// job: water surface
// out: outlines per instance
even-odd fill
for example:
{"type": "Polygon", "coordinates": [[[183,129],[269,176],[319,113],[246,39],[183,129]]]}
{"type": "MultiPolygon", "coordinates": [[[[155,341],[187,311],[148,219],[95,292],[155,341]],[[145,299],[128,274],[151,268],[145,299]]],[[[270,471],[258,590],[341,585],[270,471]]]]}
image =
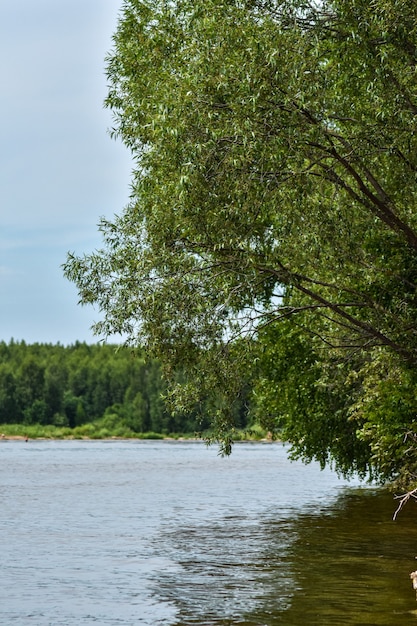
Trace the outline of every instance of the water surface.
{"type": "Polygon", "coordinates": [[[72,626],[94,624],[117,626],[185,626],[195,624],[202,626],[305,626],[417,625],[415,596],[408,575],[416,568],[416,507],[410,504],[394,523],[391,518],[396,506],[390,494],[344,481],[312,464],[290,463],[282,444],[237,444],[230,459],[218,457],[217,450],[196,442],[134,441],[28,441],[1,441],[0,446],[1,495],[0,522],[2,546],[0,573],[0,625],[72,626]]]}

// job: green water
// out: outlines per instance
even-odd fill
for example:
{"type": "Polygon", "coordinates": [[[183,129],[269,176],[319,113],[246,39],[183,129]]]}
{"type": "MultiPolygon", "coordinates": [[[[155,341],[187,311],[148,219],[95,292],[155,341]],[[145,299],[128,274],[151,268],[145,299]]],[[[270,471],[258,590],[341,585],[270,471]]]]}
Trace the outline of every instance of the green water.
{"type": "MultiPolygon", "coordinates": [[[[392,519],[396,506],[391,493],[359,489],[351,491],[347,490],[330,508],[300,516],[293,525],[296,537],[285,557],[285,563],[294,580],[293,592],[287,609],[274,615],[265,612],[265,625],[284,624],[288,626],[299,626],[307,624],[318,626],[383,626],[395,626],[417,624],[417,605],[409,576],[410,572],[417,569],[417,508],[415,503],[411,503],[404,508],[395,521],[392,519]]],[[[280,524],[270,524],[272,550],[281,533],[280,524]]],[[[259,624],[259,611],[253,623],[259,624]]],[[[252,623],[249,615],[247,623],[252,623]]]]}
{"type": "Polygon", "coordinates": [[[259,523],[243,515],[225,517],[220,523],[206,524],[202,527],[174,528],[163,548],[171,545],[182,568],[158,582],[180,610],[180,616],[174,625],[225,626],[383,626],[417,625],[417,604],[409,573],[417,568],[417,507],[414,502],[407,505],[394,522],[392,518],[397,504],[389,492],[367,488],[346,487],[329,505],[324,501],[308,504],[296,499],[291,514],[285,506],[272,504],[259,523]]]}
{"type": "Polygon", "coordinates": [[[417,624],[417,605],[409,574],[417,568],[415,557],[417,553],[417,509],[414,503],[409,504],[394,523],[392,517],[396,507],[392,494],[381,491],[355,489],[344,492],[330,508],[322,507],[316,512],[312,511],[286,523],[280,520],[267,522],[263,530],[269,537],[269,546],[257,562],[258,576],[254,586],[268,582],[268,592],[264,594],[264,606],[257,605],[254,611],[234,620],[224,620],[222,626],[242,625],[247,626],[273,626],[277,625],[296,626],[312,625],[317,626],[401,626],[417,624]],[[283,535],[291,539],[283,551],[283,535]]]}

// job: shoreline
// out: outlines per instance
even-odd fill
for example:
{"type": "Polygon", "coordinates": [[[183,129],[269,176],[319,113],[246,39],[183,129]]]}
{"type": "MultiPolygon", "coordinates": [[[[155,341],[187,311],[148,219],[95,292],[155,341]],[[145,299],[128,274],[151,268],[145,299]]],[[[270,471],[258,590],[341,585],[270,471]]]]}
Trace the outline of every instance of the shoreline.
{"type": "MultiPolygon", "coordinates": [[[[18,435],[8,435],[0,434],[0,441],[22,441],[26,442],[35,441],[113,441],[117,440],[122,441],[156,441],[185,442],[206,443],[203,438],[183,437],[157,437],[153,438],[145,437],[123,437],[115,436],[96,438],[85,436],[77,437],[73,436],[63,437],[49,437],[43,436],[37,437],[33,437],[18,435]]],[[[265,438],[259,439],[239,439],[235,441],[233,445],[241,443],[276,443],[281,441],[277,439],[265,438]]]]}

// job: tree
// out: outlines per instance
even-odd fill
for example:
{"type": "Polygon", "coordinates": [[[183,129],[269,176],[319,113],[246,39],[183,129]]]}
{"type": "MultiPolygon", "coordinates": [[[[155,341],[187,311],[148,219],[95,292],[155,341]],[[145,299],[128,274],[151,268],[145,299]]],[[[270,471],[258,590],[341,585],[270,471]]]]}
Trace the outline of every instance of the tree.
{"type": "MultiPolygon", "coordinates": [[[[414,402],[408,402],[389,429],[389,445],[384,444],[386,390],[371,397],[381,381],[374,374],[379,367],[385,381],[406,380],[410,399],[417,357],[416,310],[417,254],[416,172],[417,156],[417,6],[414,0],[332,0],[318,3],[307,0],[176,0],[126,0],[106,68],[110,87],[106,103],[114,112],[114,132],[131,150],[136,164],[130,204],[113,221],[101,220],[104,248],[87,256],[68,255],[64,274],[77,285],[82,303],[95,303],[105,316],[94,328],[99,335],[125,334],[127,344],[143,346],[164,364],[165,374],[173,378],[179,365],[188,371],[188,381],[172,392],[178,408],[193,407],[215,390],[214,435],[228,453],[233,436],[232,406],[245,378],[253,377],[276,391],[276,380],[269,375],[262,356],[265,346],[280,355],[283,334],[263,331],[285,320],[304,335],[304,349],[315,356],[300,373],[301,380],[316,372],[310,391],[325,390],[314,410],[333,435],[318,440],[307,418],[287,430],[296,451],[307,458],[332,459],[342,473],[358,468],[382,479],[403,476],[408,481],[417,468],[414,402]],[[340,457],[335,442],[348,431],[353,445],[351,458],[340,457]],[[336,423],[324,398],[337,394],[341,395],[336,423]],[[315,442],[307,451],[303,446],[306,436],[315,442]]],[[[307,396],[293,394],[293,415],[303,408],[307,396]]],[[[275,415],[272,426],[285,418],[275,415]]]]}
{"type": "Polygon", "coordinates": [[[16,397],[16,382],[12,373],[8,367],[1,363],[0,368],[0,423],[7,423],[13,415],[13,417],[16,422],[20,422],[23,416],[19,409],[16,397]]]}

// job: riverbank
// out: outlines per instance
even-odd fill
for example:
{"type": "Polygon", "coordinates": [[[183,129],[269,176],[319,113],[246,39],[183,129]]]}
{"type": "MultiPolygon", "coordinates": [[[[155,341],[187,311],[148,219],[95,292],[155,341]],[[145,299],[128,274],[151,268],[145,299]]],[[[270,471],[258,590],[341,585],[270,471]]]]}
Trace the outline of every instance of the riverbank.
{"type": "MultiPolygon", "coordinates": [[[[160,433],[152,432],[136,433],[122,426],[111,428],[104,427],[102,421],[98,421],[78,426],[73,429],[48,425],[44,426],[37,424],[28,425],[18,424],[2,424],[0,428],[0,441],[23,441],[43,439],[48,440],[110,440],[114,439],[127,440],[142,440],[201,441],[205,440],[208,433],[202,435],[195,433],[160,433]]],[[[234,434],[234,441],[272,441],[272,435],[257,426],[245,431],[236,430],[234,434]]]]}

